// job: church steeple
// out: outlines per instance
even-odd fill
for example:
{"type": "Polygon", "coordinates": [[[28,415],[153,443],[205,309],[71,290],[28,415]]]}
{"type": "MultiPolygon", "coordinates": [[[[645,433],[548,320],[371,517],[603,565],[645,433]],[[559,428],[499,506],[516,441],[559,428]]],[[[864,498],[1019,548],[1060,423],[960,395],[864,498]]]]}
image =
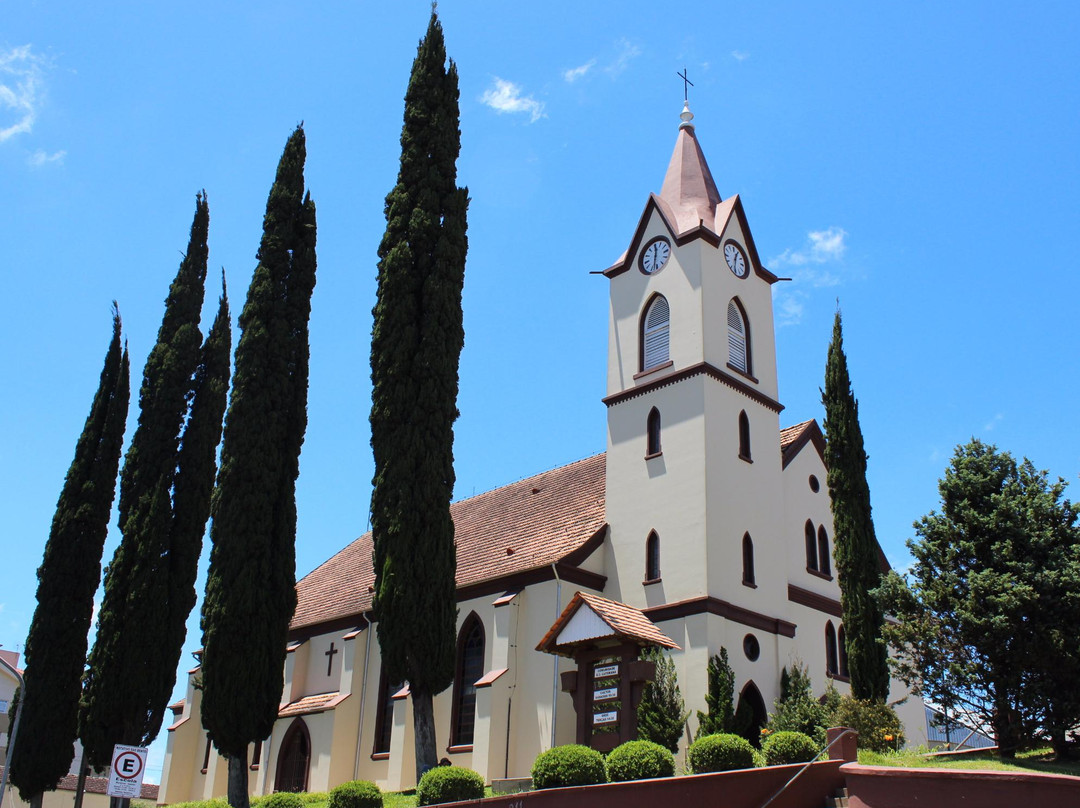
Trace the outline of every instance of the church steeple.
{"type": "Polygon", "coordinates": [[[680,233],[702,224],[715,231],[717,207],[722,200],[696,137],[688,104],[685,101],[676,143],[659,196],[670,208],[675,217],[675,224],[680,233]]]}

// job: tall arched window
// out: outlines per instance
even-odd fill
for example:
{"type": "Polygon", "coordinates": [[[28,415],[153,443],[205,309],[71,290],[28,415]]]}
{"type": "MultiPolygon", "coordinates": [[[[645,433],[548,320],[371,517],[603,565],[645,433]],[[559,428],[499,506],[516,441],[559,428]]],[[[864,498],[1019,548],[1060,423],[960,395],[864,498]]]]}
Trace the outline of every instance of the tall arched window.
{"type": "Polygon", "coordinates": [[[826,622],[825,635],[826,665],[826,673],[831,676],[835,676],[838,671],[838,664],[837,641],[835,630],[831,621],[826,622]]]}
{"type": "Polygon", "coordinates": [[[839,628],[837,640],[839,656],[839,664],[838,668],[840,676],[849,677],[848,656],[846,646],[846,636],[844,628],[842,624],[839,628]]]}
{"type": "Polygon", "coordinates": [[[387,677],[385,667],[381,667],[378,701],[376,707],[376,720],[372,755],[384,755],[390,753],[392,736],[394,704],[394,695],[401,690],[403,683],[391,683],[387,677]]]}
{"type": "Polygon", "coordinates": [[[826,575],[831,575],[831,564],[830,560],[831,556],[829,542],[827,534],[823,525],[818,527],[817,535],[819,570],[826,575]]]}
{"type": "Polygon", "coordinates": [[[311,751],[311,744],[308,730],[303,719],[298,717],[290,726],[283,739],[278,758],[275,781],[275,791],[302,792],[307,790],[311,751]]]}
{"type": "Polygon", "coordinates": [[[756,586],[754,564],[754,551],[752,539],[749,533],[745,533],[742,542],[742,551],[743,575],[742,584],[750,586],[756,586]]]}
{"type": "Polygon", "coordinates": [[[458,638],[457,661],[454,689],[451,746],[468,746],[473,744],[475,718],[476,696],[476,681],[483,676],[485,638],[482,622],[475,612],[469,615],[464,622],[458,638]]]}
{"type": "Polygon", "coordinates": [[[647,448],[646,457],[652,457],[661,454],[661,418],[658,409],[654,408],[650,411],[647,420],[647,448]]]}
{"type": "Polygon", "coordinates": [[[729,365],[735,369],[747,374],[751,373],[751,367],[749,341],[749,329],[746,316],[737,300],[733,298],[728,304],[727,315],[729,354],[729,365]]]}
{"type": "Polygon", "coordinates": [[[805,524],[805,538],[806,566],[808,570],[816,571],[818,567],[817,545],[813,523],[808,519],[805,524]]]}
{"type": "Polygon", "coordinates": [[[748,417],[745,411],[741,411],[738,419],[739,431],[739,457],[747,461],[751,460],[750,429],[750,425],[748,417]]]}
{"type": "Polygon", "coordinates": [[[668,301],[661,295],[656,295],[647,306],[641,322],[641,370],[646,371],[666,363],[670,359],[669,336],[670,313],[668,301]]]}
{"type": "Polygon", "coordinates": [[[646,551],[645,582],[655,581],[660,579],[660,556],[659,539],[656,532],[652,531],[648,536],[646,542],[646,551]]]}

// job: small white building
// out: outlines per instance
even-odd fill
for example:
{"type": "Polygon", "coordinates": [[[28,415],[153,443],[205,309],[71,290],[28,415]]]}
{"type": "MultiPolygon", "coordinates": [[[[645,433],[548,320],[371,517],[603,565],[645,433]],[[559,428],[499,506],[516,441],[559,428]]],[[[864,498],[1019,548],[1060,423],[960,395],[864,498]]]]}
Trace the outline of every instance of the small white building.
{"type": "MultiPolygon", "coordinates": [[[[762,265],[740,197],[721,198],[703,154],[686,108],[661,192],[650,195],[624,254],[604,272],[610,285],[606,452],[453,504],[457,546],[458,660],[456,682],[434,702],[441,756],[492,779],[527,775],[539,751],[576,740],[576,711],[559,675],[576,669],[574,661],[534,651],[578,591],[639,610],[678,648],[671,653],[688,710],[705,709],[707,659],[725,646],[735,673],[737,694],[760,723],[778,695],[781,669],[797,661],[809,666],[816,692],[847,687],[840,594],[832,563],[832,524],[820,429],[812,419],[781,427],[771,286],[778,279],[762,265]]],[[[288,790],[321,791],[356,777],[371,780],[387,791],[414,786],[412,720],[407,688],[382,676],[377,641],[369,621],[374,580],[370,534],[358,538],[298,583],[299,604],[292,622],[279,719],[271,736],[252,750],[251,794],[288,790]]],[[[160,799],[162,803],[224,795],[227,769],[199,724],[199,691],[190,686],[170,728],[160,799]]],[[[914,743],[924,723],[921,702],[911,700],[899,709],[914,743]]],[[[907,694],[894,682],[892,700],[907,694]]]]}

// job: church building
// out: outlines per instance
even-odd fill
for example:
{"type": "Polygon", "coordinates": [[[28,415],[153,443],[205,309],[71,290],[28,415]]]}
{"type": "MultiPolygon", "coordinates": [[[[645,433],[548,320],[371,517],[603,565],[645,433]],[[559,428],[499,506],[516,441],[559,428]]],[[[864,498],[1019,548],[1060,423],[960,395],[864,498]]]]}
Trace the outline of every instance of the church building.
{"type": "MultiPolygon", "coordinates": [[[[455,682],[434,700],[439,756],[493,779],[528,776],[535,756],[553,745],[584,741],[605,749],[633,728],[628,708],[647,674],[633,658],[641,645],[658,646],[672,657],[694,732],[696,710],[705,710],[707,659],[725,647],[736,678],[736,698],[760,726],[779,694],[781,669],[796,662],[808,666],[816,694],[848,688],[839,588],[833,565],[833,532],[820,426],[812,419],[781,427],[771,286],[779,279],[762,265],[740,197],[720,198],[686,106],[660,194],[651,194],[623,255],[603,272],[610,286],[606,452],[452,504],[457,550],[458,641],[455,682]]],[[[323,791],[353,779],[372,780],[387,792],[414,787],[413,729],[408,684],[386,680],[371,612],[374,581],[371,534],[358,538],[297,583],[298,605],[291,624],[279,716],[271,736],[251,750],[250,792],[323,791]]],[[[224,796],[228,769],[201,728],[196,667],[170,727],[159,803],[224,796]]],[[[897,708],[913,742],[922,742],[923,706],[912,698],[897,708]]],[[[893,682],[891,701],[907,695],[901,683],[893,682]]]]}

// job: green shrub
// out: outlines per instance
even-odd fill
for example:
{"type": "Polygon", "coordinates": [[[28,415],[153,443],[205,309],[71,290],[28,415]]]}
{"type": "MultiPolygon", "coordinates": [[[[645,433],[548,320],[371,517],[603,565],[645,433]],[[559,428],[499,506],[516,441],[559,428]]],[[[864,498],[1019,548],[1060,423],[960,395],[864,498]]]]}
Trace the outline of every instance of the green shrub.
{"type": "Polygon", "coordinates": [[[416,790],[417,806],[424,806],[466,800],[481,799],[484,795],[484,779],[476,772],[467,768],[455,766],[439,766],[428,770],[421,778],[416,790]]]}
{"type": "MultiPolygon", "coordinates": [[[[226,798],[220,797],[207,800],[188,801],[170,804],[169,808],[230,808],[226,798]]],[[[254,805],[254,800],[251,801],[254,805]]]]}
{"type": "Polygon", "coordinates": [[[664,746],[647,740],[628,741],[617,747],[608,754],[606,762],[607,779],[611,782],[617,782],[673,776],[675,763],[673,754],[664,746]]]}
{"type": "Polygon", "coordinates": [[[872,700],[857,700],[845,694],[840,700],[832,718],[833,725],[850,727],[859,732],[858,747],[876,752],[895,750],[903,745],[905,740],[902,725],[894,709],[885,703],[872,700]]]}
{"type": "Polygon", "coordinates": [[[330,791],[327,800],[326,808],[382,808],[383,800],[381,792],[375,784],[369,781],[356,780],[343,783],[330,791]]]}
{"type": "Polygon", "coordinates": [[[697,773],[714,772],[748,768],[753,768],[757,762],[754,749],[746,739],[737,735],[720,733],[697,739],[689,748],[689,760],[691,771],[697,773]]]}
{"type": "Polygon", "coordinates": [[[804,733],[795,731],[780,731],[771,734],[767,737],[762,746],[762,753],[767,765],[782,765],[812,761],[821,750],[812,738],[804,733]]]}
{"type": "Polygon", "coordinates": [[[304,800],[301,794],[290,792],[276,792],[260,799],[259,804],[259,808],[303,808],[304,804],[304,800]]]}
{"type": "Polygon", "coordinates": [[[599,752],[583,745],[571,744],[552,748],[540,754],[534,762],[532,770],[533,786],[537,789],[596,784],[606,782],[606,772],[603,758],[599,752]]]}

